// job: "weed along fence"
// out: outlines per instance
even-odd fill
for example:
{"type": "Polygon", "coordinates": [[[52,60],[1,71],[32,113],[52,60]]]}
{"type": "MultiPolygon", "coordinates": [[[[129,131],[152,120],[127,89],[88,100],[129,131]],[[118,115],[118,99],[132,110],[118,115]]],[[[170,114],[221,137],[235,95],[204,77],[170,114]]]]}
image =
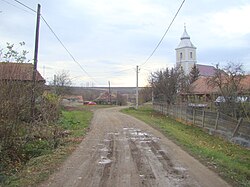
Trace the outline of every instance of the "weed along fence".
{"type": "Polygon", "coordinates": [[[186,124],[192,124],[202,128],[212,135],[218,135],[223,137],[227,139],[232,142],[239,144],[246,147],[250,147],[250,122],[245,120],[241,118],[237,120],[219,112],[210,111],[206,109],[201,105],[170,105],[163,103],[154,103],[153,106],[155,111],[157,111],[164,115],[170,116],[186,124]]]}

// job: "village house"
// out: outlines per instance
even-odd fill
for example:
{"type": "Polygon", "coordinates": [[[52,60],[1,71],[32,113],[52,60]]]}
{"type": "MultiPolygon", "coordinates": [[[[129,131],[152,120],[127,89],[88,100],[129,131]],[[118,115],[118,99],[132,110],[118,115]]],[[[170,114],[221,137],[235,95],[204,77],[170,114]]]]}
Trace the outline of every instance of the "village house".
{"type": "Polygon", "coordinates": [[[35,97],[38,98],[43,94],[45,83],[45,79],[41,76],[39,72],[36,73],[36,79],[35,88],[32,80],[33,74],[33,64],[29,63],[9,63],[2,62],[4,63],[0,63],[0,115],[4,116],[8,116],[8,113],[18,113],[21,118],[25,118],[26,114],[30,111],[30,106],[32,94],[35,94],[35,97]],[[34,90],[34,92],[31,91],[34,90]]]}
{"type": "MultiPolygon", "coordinates": [[[[200,98],[204,98],[207,100],[215,99],[216,98],[220,95],[220,91],[218,87],[214,86],[212,86],[209,82],[210,77],[206,77],[202,76],[200,78],[190,85],[189,94],[192,95],[198,96],[200,98]]],[[[239,86],[239,95],[249,95],[250,93],[250,75],[247,75],[240,81],[239,86]]]]}
{"type": "MultiPolygon", "coordinates": [[[[3,62],[1,63],[0,64],[0,81],[2,82],[11,81],[27,83],[32,82],[33,74],[33,64],[31,63],[15,63],[7,62],[9,63],[3,62]]],[[[40,84],[45,84],[45,80],[37,70],[36,77],[36,82],[38,82],[40,84]]]]}

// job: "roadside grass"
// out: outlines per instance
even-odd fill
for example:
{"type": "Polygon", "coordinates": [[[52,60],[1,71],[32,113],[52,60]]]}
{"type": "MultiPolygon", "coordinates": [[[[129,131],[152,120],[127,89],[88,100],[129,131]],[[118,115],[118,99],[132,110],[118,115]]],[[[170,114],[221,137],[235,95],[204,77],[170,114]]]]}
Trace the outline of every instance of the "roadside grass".
{"type": "Polygon", "coordinates": [[[125,113],[133,116],[145,122],[155,128],[159,130],[169,138],[207,166],[211,169],[215,171],[230,184],[234,186],[250,186],[250,150],[231,143],[226,141],[222,138],[210,135],[201,129],[197,127],[192,126],[183,124],[172,119],[155,112],[150,106],[146,106],[140,108],[137,110],[131,108],[122,110],[125,113]]]}
{"type": "Polygon", "coordinates": [[[69,155],[75,150],[77,146],[83,139],[88,129],[90,122],[92,118],[93,114],[90,110],[85,110],[87,109],[81,107],[79,108],[73,108],[69,111],[64,110],[58,124],[59,128],[62,133],[62,135],[59,140],[59,144],[58,148],[54,150],[40,156],[31,159],[23,166],[21,170],[17,172],[8,178],[3,186],[19,187],[20,186],[37,186],[37,184],[47,179],[48,179],[49,175],[58,170],[60,166],[69,155]]]}

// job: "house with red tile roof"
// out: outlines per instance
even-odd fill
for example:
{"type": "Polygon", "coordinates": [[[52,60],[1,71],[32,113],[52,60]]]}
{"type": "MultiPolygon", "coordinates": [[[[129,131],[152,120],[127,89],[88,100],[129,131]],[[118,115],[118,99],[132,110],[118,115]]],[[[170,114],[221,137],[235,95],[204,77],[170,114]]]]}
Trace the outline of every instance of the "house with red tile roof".
{"type": "MultiPolygon", "coordinates": [[[[210,100],[220,95],[220,90],[217,86],[213,86],[209,83],[210,77],[200,76],[196,81],[191,84],[189,89],[189,93],[182,93],[183,96],[192,95],[192,96],[201,97],[199,98],[203,97],[206,100],[210,100]]],[[[243,95],[249,95],[250,93],[250,75],[245,75],[243,79],[242,78],[239,84],[239,90],[238,94],[243,95]]]]}
{"type": "MultiPolygon", "coordinates": [[[[0,64],[0,81],[16,81],[27,82],[31,82],[33,77],[33,64],[31,63],[15,63],[7,62],[9,63],[3,62],[1,63],[0,64]]],[[[45,80],[37,70],[36,75],[36,81],[40,83],[45,83],[45,80]]]]}
{"type": "Polygon", "coordinates": [[[31,110],[31,99],[33,95],[36,98],[40,98],[44,92],[45,83],[45,79],[44,79],[37,70],[36,75],[36,85],[33,84],[33,64],[29,63],[13,63],[7,62],[9,63],[2,62],[0,65],[0,115],[4,116],[7,119],[9,119],[8,113],[15,114],[19,117],[17,118],[25,121],[29,119],[29,115],[31,110]]]}

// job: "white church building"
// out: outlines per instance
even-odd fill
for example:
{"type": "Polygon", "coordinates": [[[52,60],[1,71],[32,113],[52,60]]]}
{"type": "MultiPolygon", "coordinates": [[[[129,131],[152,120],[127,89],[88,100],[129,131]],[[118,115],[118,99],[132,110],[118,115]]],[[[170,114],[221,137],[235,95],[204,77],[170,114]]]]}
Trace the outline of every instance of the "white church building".
{"type": "Polygon", "coordinates": [[[176,50],[176,66],[182,68],[185,74],[185,75],[189,75],[190,72],[194,65],[196,65],[199,70],[200,74],[200,76],[213,76],[215,69],[213,66],[197,64],[196,49],[197,49],[193,44],[190,39],[190,37],[187,32],[186,30],[186,26],[184,26],[184,31],[180,39],[181,40],[178,46],[175,50],[176,50]]]}

